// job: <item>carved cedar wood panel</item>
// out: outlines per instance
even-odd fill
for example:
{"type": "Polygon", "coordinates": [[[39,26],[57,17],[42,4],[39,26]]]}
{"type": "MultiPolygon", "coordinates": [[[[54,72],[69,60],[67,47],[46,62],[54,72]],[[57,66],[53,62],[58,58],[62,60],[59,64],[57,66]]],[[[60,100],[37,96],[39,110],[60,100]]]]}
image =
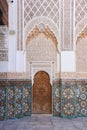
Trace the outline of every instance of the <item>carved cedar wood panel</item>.
{"type": "Polygon", "coordinates": [[[45,72],[44,71],[40,71],[38,72],[37,72],[34,78],[33,91],[33,113],[40,114],[51,114],[52,112],[52,87],[51,87],[49,75],[45,72]]]}

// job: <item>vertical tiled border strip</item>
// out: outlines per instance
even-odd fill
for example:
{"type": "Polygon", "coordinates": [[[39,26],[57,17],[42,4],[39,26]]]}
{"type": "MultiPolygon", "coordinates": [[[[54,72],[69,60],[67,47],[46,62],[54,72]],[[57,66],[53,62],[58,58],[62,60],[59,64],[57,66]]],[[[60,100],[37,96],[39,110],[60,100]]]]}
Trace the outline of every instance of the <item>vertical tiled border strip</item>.
{"type": "Polygon", "coordinates": [[[23,105],[22,99],[23,101],[22,97],[23,93],[23,87],[26,87],[22,85],[24,84],[20,84],[20,82],[18,86],[17,84],[15,87],[15,110],[16,114],[15,112],[15,117],[19,118],[23,117],[22,108],[22,103],[23,105]]]}
{"type": "Polygon", "coordinates": [[[54,82],[53,80],[53,86],[52,84],[53,90],[52,94],[53,100],[53,116],[60,116],[61,112],[61,105],[60,107],[61,103],[61,94],[60,96],[61,92],[59,91],[61,91],[60,87],[61,89],[60,82],[59,80],[55,80],[54,82]]]}
{"type": "Polygon", "coordinates": [[[3,82],[0,82],[0,121],[5,119],[5,118],[6,110],[5,112],[6,107],[5,102],[6,104],[6,93],[4,84],[4,80],[3,82]]]}
{"type": "MultiPolygon", "coordinates": [[[[23,116],[30,116],[32,112],[32,89],[31,85],[26,85],[25,88],[23,86],[23,116]],[[29,111],[26,113],[24,103],[26,103],[30,106],[28,106],[29,111]],[[24,89],[29,90],[27,91],[29,95],[29,97],[27,99],[25,96],[26,93],[24,93],[24,89]]],[[[27,94],[27,96],[28,96],[28,95],[27,94]]]]}
{"type": "Polygon", "coordinates": [[[7,119],[7,118],[8,110],[7,112],[8,108],[7,106],[8,102],[7,98],[8,96],[8,91],[7,86],[8,88],[8,83],[6,83],[6,84],[5,88],[6,86],[5,90],[5,94],[6,102],[5,115],[5,119],[7,119]]]}
{"type": "Polygon", "coordinates": [[[15,119],[15,86],[12,84],[13,83],[8,81],[8,85],[6,86],[7,92],[7,98],[6,96],[7,100],[7,116],[6,114],[7,119],[15,119]],[[13,90],[13,94],[12,92],[13,90]],[[10,98],[12,99],[9,99],[10,98]]]}

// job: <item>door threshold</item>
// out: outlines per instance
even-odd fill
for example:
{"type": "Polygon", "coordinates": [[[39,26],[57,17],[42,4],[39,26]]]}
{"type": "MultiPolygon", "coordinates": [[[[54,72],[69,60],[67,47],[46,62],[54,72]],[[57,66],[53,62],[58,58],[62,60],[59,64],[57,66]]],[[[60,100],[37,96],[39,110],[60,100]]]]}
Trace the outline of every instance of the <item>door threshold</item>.
{"type": "Polygon", "coordinates": [[[30,116],[39,116],[37,117],[44,116],[50,116],[51,118],[52,114],[33,114],[30,116]]]}

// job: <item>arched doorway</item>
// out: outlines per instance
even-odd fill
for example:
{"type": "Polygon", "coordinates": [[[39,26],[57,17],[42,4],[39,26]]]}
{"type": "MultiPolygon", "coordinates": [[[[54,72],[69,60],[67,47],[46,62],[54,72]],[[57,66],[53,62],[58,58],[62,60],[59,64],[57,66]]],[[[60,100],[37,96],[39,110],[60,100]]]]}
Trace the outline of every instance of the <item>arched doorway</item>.
{"type": "Polygon", "coordinates": [[[52,112],[52,88],[50,82],[50,78],[48,74],[44,71],[40,71],[36,73],[34,77],[33,92],[33,114],[51,114],[52,112]]]}

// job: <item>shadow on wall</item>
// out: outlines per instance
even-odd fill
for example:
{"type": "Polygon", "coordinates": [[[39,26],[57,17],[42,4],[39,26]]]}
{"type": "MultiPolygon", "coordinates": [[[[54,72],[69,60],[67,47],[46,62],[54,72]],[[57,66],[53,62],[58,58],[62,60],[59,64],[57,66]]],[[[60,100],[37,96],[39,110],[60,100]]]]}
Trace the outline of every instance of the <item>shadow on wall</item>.
{"type": "Polygon", "coordinates": [[[0,0],[0,25],[8,25],[8,5],[7,0],[0,0]]]}

